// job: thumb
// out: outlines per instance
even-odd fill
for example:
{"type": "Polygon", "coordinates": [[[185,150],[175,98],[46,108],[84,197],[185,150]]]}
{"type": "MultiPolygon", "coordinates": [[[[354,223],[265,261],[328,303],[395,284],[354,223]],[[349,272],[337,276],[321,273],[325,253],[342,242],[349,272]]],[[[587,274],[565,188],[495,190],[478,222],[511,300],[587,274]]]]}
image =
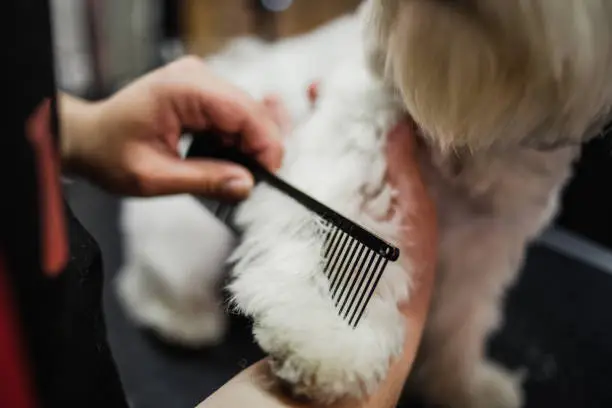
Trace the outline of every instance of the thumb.
{"type": "Polygon", "coordinates": [[[236,201],[244,199],[250,194],[254,184],[254,180],[252,174],[244,168],[232,163],[215,160],[182,159],[175,157],[164,157],[158,162],[153,171],[149,171],[146,178],[144,195],[154,195],[191,194],[224,201],[236,201]]]}

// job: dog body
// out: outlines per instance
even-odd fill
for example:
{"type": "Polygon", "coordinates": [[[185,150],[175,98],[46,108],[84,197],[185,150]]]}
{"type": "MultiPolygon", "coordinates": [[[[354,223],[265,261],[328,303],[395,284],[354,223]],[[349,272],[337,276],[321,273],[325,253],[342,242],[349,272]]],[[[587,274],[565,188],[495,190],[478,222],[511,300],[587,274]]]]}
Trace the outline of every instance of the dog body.
{"type": "Polygon", "coordinates": [[[526,247],[549,222],[557,210],[559,193],[570,175],[572,162],[578,153],[578,148],[572,147],[548,152],[525,150],[496,154],[476,154],[463,158],[445,156],[436,160],[436,154],[424,154],[422,164],[424,177],[438,208],[440,243],[436,286],[430,314],[412,379],[415,390],[425,394],[428,401],[454,407],[522,407],[520,375],[510,373],[485,358],[486,339],[499,326],[503,315],[503,297],[507,288],[512,284],[521,268],[526,247]]]}
{"type": "MultiPolygon", "coordinates": [[[[438,273],[431,313],[411,380],[414,387],[434,403],[455,408],[514,408],[522,405],[519,377],[484,359],[486,337],[500,324],[502,297],[520,269],[526,245],[548,224],[557,210],[559,193],[570,176],[572,163],[579,156],[580,142],[594,136],[612,107],[612,27],[612,4],[605,0],[533,2],[483,0],[459,1],[368,0],[351,23],[364,30],[363,40],[345,36],[352,46],[324,70],[319,100],[313,112],[300,112],[300,122],[287,142],[287,155],[280,175],[301,189],[397,244],[403,229],[398,218],[387,219],[394,193],[385,180],[385,134],[407,113],[419,127],[422,140],[419,155],[423,175],[438,208],[440,233],[438,273]]],[[[327,293],[327,283],[321,272],[320,252],[323,239],[319,225],[311,213],[267,186],[260,185],[238,211],[236,222],[245,232],[231,259],[233,304],[255,320],[255,338],[272,357],[274,372],[298,393],[326,403],[346,395],[361,397],[374,389],[386,375],[390,361],[400,353],[406,334],[396,303],[409,298],[412,286],[410,258],[388,268],[360,325],[353,331],[337,315],[327,293]]],[[[128,267],[124,276],[139,274],[147,281],[143,271],[128,267]]],[[[164,278],[172,285],[176,271],[167,271],[164,278]]],[[[176,298],[189,303],[188,293],[179,291],[176,298]]],[[[293,80],[290,95],[301,85],[301,81],[293,80]]],[[[124,298],[133,298],[133,289],[123,291],[124,298]]],[[[157,295],[151,291],[141,302],[157,295]]],[[[197,326],[197,313],[191,321],[197,326]]]]}
{"type": "Polygon", "coordinates": [[[440,252],[436,290],[419,357],[412,377],[415,387],[431,402],[453,407],[517,407],[522,405],[520,378],[485,360],[485,343],[488,335],[500,325],[502,299],[506,289],[513,281],[521,265],[526,245],[550,222],[558,207],[560,192],[571,174],[572,163],[578,157],[581,143],[594,136],[609,118],[612,99],[612,3],[603,0],[583,1],[531,1],[467,0],[447,1],[380,0],[367,2],[362,11],[366,24],[366,49],[373,72],[401,93],[404,105],[419,127],[428,147],[421,160],[426,181],[437,204],[440,223],[440,252]]]}

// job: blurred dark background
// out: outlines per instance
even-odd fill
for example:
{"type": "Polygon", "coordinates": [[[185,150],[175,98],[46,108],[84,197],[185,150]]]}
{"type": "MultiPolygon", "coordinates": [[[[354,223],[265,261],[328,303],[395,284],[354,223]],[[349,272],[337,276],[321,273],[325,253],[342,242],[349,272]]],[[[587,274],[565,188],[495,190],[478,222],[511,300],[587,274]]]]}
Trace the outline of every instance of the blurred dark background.
{"type": "MultiPolygon", "coordinates": [[[[492,339],[490,353],[497,359],[511,366],[529,368],[527,407],[584,408],[612,407],[612,284],[612,136],[600,138],[587,145],[582,159],[576,166],[576,175],[566,190],[562,211],[554,227],[531,249],[521,280],[508,297],[506,326],[492,339]]],[[[60,87],[91,99],[104,97],[128,81],[147,71],[187,53],[205,56],[218,50],[233,37],[253,33],[270,40],[301,34],[354,8],[360,0],[53,0],[56,52],[60,87]]],[[[65,184],[74,211],[100,243],[105,257],[106,282],[105,305],[111,345],[133,408],[180,408],[194,406],[242,369],[263,356],[251,339],[248,322],[233,315],[232,329],[224,344],[209,350],[192,351],[177,349],[160,343],[147,333],[137,330],[125,317],[115,298],[111,283],[121,262],[121,236],[118,231],[119,197],[110,196],[87,184],[78,180],[65,184]]]]}

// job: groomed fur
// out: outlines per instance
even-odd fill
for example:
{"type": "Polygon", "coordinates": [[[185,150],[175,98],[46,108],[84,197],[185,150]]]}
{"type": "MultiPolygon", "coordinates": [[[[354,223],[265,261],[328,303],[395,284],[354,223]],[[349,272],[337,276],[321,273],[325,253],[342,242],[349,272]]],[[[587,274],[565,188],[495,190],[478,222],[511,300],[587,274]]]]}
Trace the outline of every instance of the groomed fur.
{"type": "MultiPolygon", "coordinates": [[[[402,113],[409,113],[419,126],[425,143],[419,153],[423,174],[439,209],[440,257],[433,306],[410,384],[434,403],[454,408],[517,408],[522,405],[521,376],[485,360],[485,339],[501,323],[501,298],[520,268],[526,246],[547,225],[557,210],[559,193],[568,179],[581,142],[596,134],[612,105],[612,3],[606,0],[455,0],[367,0],[353,24],[363,24],[363,37],[347,36],[339,43],[340,57],[321,73],[324,87],[313,115],[305,115],[287,144],[288,153],[280,175],[331,206],[396,243],[401,231],[397,219],[384,221],[392,192],[384,182],[384,135],[402,113]]],[[[235,306],[255,320],[255,336],[260,345],[273,357],[273,371],[297,392],[325,404],[345,395],[359,396],[374,390],[385,375],[391,358],[398,354],[405,334],[395,302],[409,296],[410,260],[388,271],[362,324],[354,333],[341,323],[326,296],[326,283],[320,273],[321,236],[312,217],[296,204],[262,185],[240,208],[238,222],[246,232],[233,257],[231,292],[235,306]]],[[[283,77],[278,90],[305,88],[303,74],[291,79],[260,64],[262,75],[253,78],[253,84],[283,77]]],[[[291,65],[291,49],[285,48],[285,67],[291,65]]],[[[169,281],[174,270],[166,269],[169,281]]]]}
{"type": "MultiPolygon", "coordinates": [[[[343,394],[360,397],[372,391],[385,375],[391,359],[401,351],[404,337],[404,326],[396,304],[407,297],[409,272],[399,266],[410,267],[409,259],[388,267],[363,319],[355,331],[339,317],[327,289],[329,285],[322,271],[321,248],[324,236],[316,220],[310,212],[266,185],[261,185],[239,210],[236,221],[245,232],[240,245],[232,257],[238,262],[232,270],[233,282],[229,287],[240,310],[256,320],[255,336],[258,342],[274,359],[274,371],[281,378],[293,385],[293,392],[313,398],[322,403],[332,402],[343,394]]],[[[280,172],[281,177],[348,217],[369,227],[392,242],[398,242],[399,223],[397,219],[383,220],[390,210],[393,193],[384,179],[386,169],[383,152],[386,132],[398,121],[400,111],[393,97],[378,90],[380,86],[365,69],[358,69],[360,55],[356,55],[325,78],[320,94],[320,102],[312,116],[297,128],[287,145],[288,158],[280,172]]],[[[346,285],[359,277],[352,275],[346,285]]]]}
{"type": "Polygon", "coordinates": [[[612,3],[606,0],[536,0],[530,1],[508,0],[462,0],[450,1],[428,0],[377,0],[368,2],[363,16],[370,22],[367,36],[374,69],[401,91],[407,109],[424,131],[441,147],[477,149],[481,147],[514,148],[519,145],[552,146],[569,142],[579,146],[586,134],[593,137],[610,111],[612,85],[609,78],[612,67],[612,3]]]}

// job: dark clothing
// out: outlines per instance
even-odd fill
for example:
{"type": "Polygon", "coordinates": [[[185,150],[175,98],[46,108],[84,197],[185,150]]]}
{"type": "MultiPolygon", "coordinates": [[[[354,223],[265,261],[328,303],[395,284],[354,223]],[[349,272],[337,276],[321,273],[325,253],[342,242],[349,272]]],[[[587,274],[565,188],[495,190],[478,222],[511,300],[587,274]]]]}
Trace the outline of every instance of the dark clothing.
{"type": "Polygon", "coordinates": [[[9,289],[0,306],[0,356],[8,356],[0,365],[0,378],[11,378],[12,387],[0,387],[0,406],[10,408],[54,407],[113,408],[127,407],[122,388],[107,342],[102,309],[102,261],[99,247],[66,206],[64,215],[69,239],[70,256],[68,264],[58,276],[51,276],[43,270],[44,236],[41,215],[49,198],[41,194],[41,173],[37,169],[39,159],[26,132],[26,123],[45,99],[51,99],[51,120],[43,122],[50,130],[56,147],[58,126],[55,105],[55,88],[49,6],[48,0],[4,0],[0,13],[0,24],[8,29],[8,41],[3,50],[9,54],[3,60],[3,65],[8,65],[9,83],[2,88],[6,106],[0,115],[2,122],[0,157],[2,168],[2,210],[0,214],[0,288],[9,289]]]}

